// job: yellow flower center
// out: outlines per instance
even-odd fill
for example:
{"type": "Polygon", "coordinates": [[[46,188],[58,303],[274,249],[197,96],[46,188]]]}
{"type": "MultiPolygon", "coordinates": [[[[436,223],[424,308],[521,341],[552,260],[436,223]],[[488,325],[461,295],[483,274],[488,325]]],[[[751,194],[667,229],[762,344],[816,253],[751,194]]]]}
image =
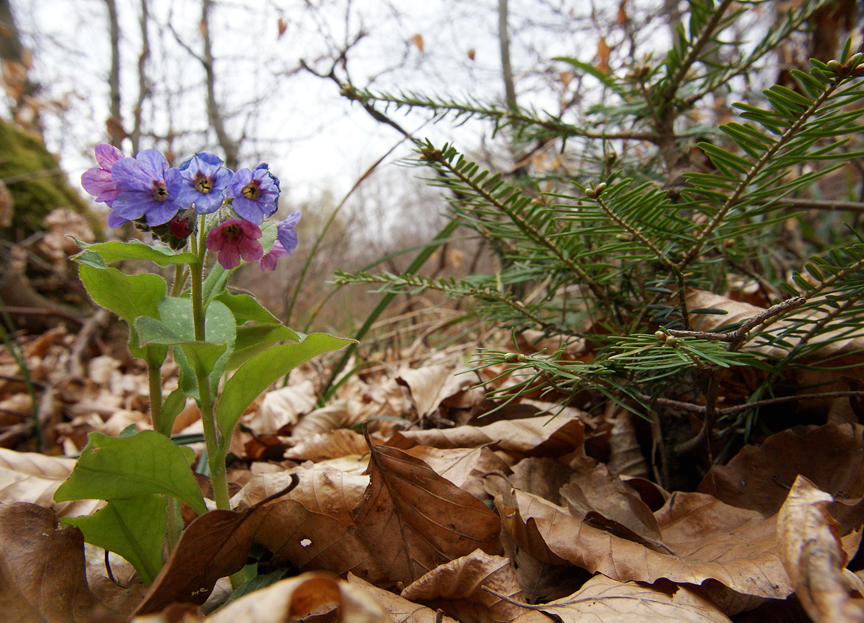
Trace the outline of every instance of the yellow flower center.
{"type": "Polygon", "coordinates": [[[194,185],[197,191],[203,194],[206,194],[212,191],[213,187],[213,183],[212,180],[202,176],[196,178],[194,185]]]}
{"type": "Polygon", "coordinates": [[[168,194],[166,186],[162,183],[156,182],[153,187],[152,193],[153,199],[159,202],[165,202],[168,198],[168,194]]]}
{"type": "Polygon", "coordinates": [[[257,201],[261,195],[261,191],[258,185],[258,182],[253,180],[253,182],[251,182],[242,189],[242,195],[247,199],[251,201],[257,201]]]}

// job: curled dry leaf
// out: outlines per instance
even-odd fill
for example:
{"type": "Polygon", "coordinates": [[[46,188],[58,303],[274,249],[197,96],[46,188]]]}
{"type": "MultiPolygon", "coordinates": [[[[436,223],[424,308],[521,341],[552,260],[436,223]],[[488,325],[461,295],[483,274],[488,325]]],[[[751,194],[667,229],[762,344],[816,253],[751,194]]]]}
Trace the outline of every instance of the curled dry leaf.
{"type": "Polygon", "coordinates": [[[521,617],[522,623],[549,623],[552,619],[538,612],[526,611],[513,603],[525,601],[508,558],[488,555],[478,550],[466,556],[437,567],[404,589],[400,595],[407,600],[422,602],[446,612],[463,623],[486,623],[509,622],[521,617]]]}
{"type": "Polygon", "coordinates": [[[394,448],[372,445],[367,433],[371,455],[369,469],[371,481],[359,506],[352,512],[357,526],[356,534],[369,548],[378,565],[392,581],[407,585],[439,565],[479,549],[494,552],[500,548],[498,541],[500,525],[497,515],[476,498],[437,474],[423,461],[394,448]]]}
{"type": "Polygon", "coordinates": [[[562,415],[553,419],[544,416],[524,419],[500,421],[484,426],[461,426],[449,429],[439,429],[398,432],[389,440],[388,445],[399,447],[404,449],[416,444],[440,448],[460,448],[487,445],[510,452],[516,452],[531,456],[541,456],[556,457],[565,455],[582,446],[584,439],[584,426],[578,417],[567,417],[562,415]]]}
{"type": "Polygon", "coordinates": [[[209,598],[217,581],[221,578],[240,571],[246,563],[249,551],[260,518],[252,508],[241,511],[215,510],[204,514],[195,519],[184,531],[179,542],[134,613],[140,615],[159,612],[175,602],[201,605],[209,598]]]}
{"type": "MultiPolygon", "coordinates": [[[[395,380],[408,388],[418,415],[422,417],[434,413],[441,404],[451,398],[466,391],[476,384],[476,376],[469,374],[469,367],[446,364],[427,365],[417,369],[403,368],[395,380]]],[[[459,408],[467,408],[474,405],[460,401],[459,408]]],[[[474,397],[482,399],[485,393],[481,392],[474,397]]]]}
{"type": "Polygon", "coordinates": [[[570,464],[574,471],[570,478],[570,482],[561,488],[561,496],[566,502],[572,514],[580,518],[594,512],[649,541],[657,542],[660,538],[660,531],[656,519],[648,505],[619,478],[610,473],[606,465],[595,461],[588,457],[580,457],[570,464]]]}
{"type": "MultiPolygon", "coordinates": [[[[712,495],[730,505],[755,510],[767,516],[777,513],[786,499],[790,487],[799,474],[805,476],[820,489],[843,499],[860,500],[864,495],[864,465],[860,459],[864,450],[864,426],[857,424],[829,424],[806,431],[786,430],[771,436],[760,446],[746,446],[725,466],[713,465],[697,490],[712,495]]],[[[828,508],[841,525],[843,534],[860,524],[864,516],[864,503],[850,505],[834,502],[828,508]]]]}
{"type": "Polygon", "coordinates": [[[373,597],[361,588],[326,574],[318,573],[305,573],[296,577],[280,581],[266,588],[244,596],[205,619],[209,623],[234,623],[249,621],[257,623],[280,623],[307,619],[308,615],[330,612],[338,612],[338,620],[342,623],[393,623],[394,619],[373,597]]]}
{"type": "Polygon", "coordinates": [[[309,379],[302,382],[269,392],[265,395],[257,412],[243,417],[243,423],[254,432],[259,435],[276,433],[285,426],[296,425],[301,414],[311,411],[314,407],[317,401],[314,385],[309,379]]]}
{"type": "Polygon", "coordinates": [[[536,495],[556,504],[562,504],[560,493],[560,488],[569,482],[572,471],[564,464],[556,460],[548,458],[525,458],[511,468],[513,473],[509,480],[513,487],[528,493],[536,495]]]}
{"type": "Polygon", "coordinates": [[[316,433],[305,437],[296,445],[285,451],[284,458],[296,460],[304,460],[319,461],[348,456],[361,455],[368,451],[363,436],[349,429],[337,429],[327,433],[316,433]]]}
{"type": "Polygon", "coordinates": [[[780,599],[793,591],[779,558],[774,518],[765,519],[758,513],[728,506],[709,496],[692,493],[676,493],[656,515],[662,538],[661,547],[634,541],[574,517],[564,509],[538,497],[514,490],[509,505],[503,496],[496,496],[495,502],[502,516],[502,523],[516,543],[534,553],[539,548],[535,537],[540,536],[553,555],[593,572],[597,571],[620,581],[639,581],[652,583],[663,578],[697,585],[712,579],[737,592],[747,595],[780,599]],[[524,543],[527,534],[532,539],[524,543]]]}
{"type": "Polygon", "coordinates": [[[52,498],[56,490],[68,477],[75,464],[75,460],[48,456],[36,453],[22,453],[0,448],[0,503],[26,502],[53,509],[61,516],[78,516],[89,515],[105,503],[97,500],[82,500],[60,503],[55,503],[52,498]]]}
{"type": "Polygon", "coordinates": [[[331,403],[324,407],[314,410],[303,416],[291,432],[293,437],[301,440],[300,444],[316,434],[327,434],[336,430],[352,427],[367,417],[366,413],[361,403],[354,401],[339,400],[331,403]]]}
{"type": "Polygon", "coordinates": [[[307,469],[300,467],[290,471],[256,476],[232,499],[234,504],[253,504],[265,499],[287,485],[293,472],[299,476],[299,485],[287,495],[269,504],[261,511],[263,515],[255,539],[273,553],[272,564],[281,565],[288,562],[302,570],[326,570],[340,575],[350,572],[370,582],[384,582],[386,578],[372,558],[368,548],[355,534],[356,527],[351,512],[360,502],[369,483],[369,477],[358,473],[350,473],[328,465],[320,465],[307,469]]]}
{"type": "MultiPolygon", "coordinates": [[[[701,290],[687,289],[685,299],[688,309],[709,308],[724,310],[727,315],[709,314],[691,314],[692,329],[699,331],[711,331],[720,327],[742,322],[759,315],[767,310],[746,303],[732,300],[724,296],[701,290]]],[[[848,352],[859,351],[864,347],[864,338],[843,339],[843,335],[849,331],[845,328],[820,332],[811,343],[825,343],[819,350],[819,356],[837,355],[848,352]]],[[[781,358],[789,351],[769,345],[754,345],[745,348],[770,356],[781,358]]],[[[783,331],[784,327],[791,327],[791,322],[781,319],[771,327],[770,332],[775,335],[783,331]]],[[[823,312],[808,312],[806,317],[810,323],[815,323],[827,315],[823,312]]],[[[800,330],[796,335],[784,336],[784,340],[793,346],[799,343],[800,330]]],[[[788,318],[796,318],[794,311],[788,318]]]]}
{"type": "Polygon", "coordinates": [[[579,591],[568,597],[539,606],[542,611],[565,623],[582,623],[587,620],[605,623],[667,623],[671,621],[686,623],[730,623],[730,619],[716,608],[713,603],[689,588],[664,581],[649,585],[633,582],[621,583],[599,573],[586,583],[579,591]]]}
{"type": "Polygon", "coordinates": [[[864,596],[857,590],[860,585],[854,575],[845,570],[848,558],[840,540],[838,523],[831,517],[826,507],[834,498],[819,489],[805,477],[798,475],[778,516],[778,525],[783,563],[795,588],[798,599],[811,618],[817,623],[852,623],[864,620],[864,596]]]}
{"type": "Polygon", "coordinates": [[[440,616],[437,611],[422,605],[417,604],[391,592],[377,587],[349,573],[347,577],[348,584],[359,588],[368,593],[391,614],[396,623],[408,622],[413,623],[461,623],[448,616],[440,616]]]}
{"type": "Polygon", "coordinates": [[[489,499],[482,482],[483,477],[489,472],[502,472],[508,469],[507,464],[487,447],[451,449],[441,449],[424,446],[415,446],[406,452],[411,455],[422,460],[439,475],[481,500],[489,499]]]}
{"type": "Polygon", "coordinates": [[[98,602],[89,589],[86,581],[83,536],[77,528],[69,526],[57,530],[57,521],[53,510],[28,503],[0,504],[0,610],[5,620],[21,623],[86,623],[98,602]]]}

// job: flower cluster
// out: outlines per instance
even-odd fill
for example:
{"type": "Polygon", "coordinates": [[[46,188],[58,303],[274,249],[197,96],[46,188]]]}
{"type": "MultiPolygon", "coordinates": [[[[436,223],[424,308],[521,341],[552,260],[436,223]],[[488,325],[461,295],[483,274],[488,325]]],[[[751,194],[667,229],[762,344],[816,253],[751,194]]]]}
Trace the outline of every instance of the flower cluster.
{"type": "Polygon", "coordinates": [[[98,201],[112,208],[107,221],[110,227],[118,227],[128,222],[151,231],[175,248],[184,246],[187,238],[195,232],[198,216],[212,214],[222,209],[221,222],[212,228],[206,236],[206,249],[217,254],[217,260],[226,269],[231,269],[243,262],[259,261],[260,270],[273,270],[279,257],[291,254],[298,242],[295,228],[301,217],[299,210],[292,212],[278,224],[276,241],[266,255],[260,242],[262,222],[277,211],[280,188],[279,180],[270,171],[266,163],[259,164],[254,170],[244,169],[233,171],[224,166],[222,160],[213,154],[199,152],[177,167],[170,167],[163,154],[154,149],[143,150],[134,157],[125,157],[121,151],[110,145],[101,144],[94,148],[98,167],[91,168],[82,175],[82,187],[98,201]]]}

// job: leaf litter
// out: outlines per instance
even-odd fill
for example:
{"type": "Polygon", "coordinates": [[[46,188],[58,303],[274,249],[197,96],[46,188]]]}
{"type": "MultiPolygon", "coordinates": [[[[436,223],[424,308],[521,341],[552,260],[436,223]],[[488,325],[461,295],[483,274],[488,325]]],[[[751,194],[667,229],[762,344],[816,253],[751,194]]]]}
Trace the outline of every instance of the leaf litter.
{"type": "MultiPolygon", "coordinates": [[[[60,525],[61,517],[92,517],[104,504],[96,501],[54,502],[53,494],[68,475],[90,432],[113,436],[130,424],[147,430],[147,373],[122,355],[122,347],[79,361],[72,354],[79,337],[59,328],[33,339],[21,337],[37,387],[44,438],[42,452],[32,445],[30,399],[13,359],[0,350],[0,574],[0,604],[17,621],[154,620],[206,617],[206,621],[322,620],[507,622],[516,621],[726,621],[779,620],[803,609],[812,620],[844,623],[864,618],[864,582],[854,572],[864,516],[864,427],[846,417],[780,431],[741,448],[722,464],[691,466],[706,471],[696,491],[668,491],[648,479],[644,455],[647,427],[615,410],[597,414],[588,402],[561,410],[527,396],[504,407],[491,403],[457,355],[433,354],[426,365],[396,365],[350,377],[326,407],[316,405],[321,373],[308,366],[293,373],[287,387],[275,388],[250,405],[233,440],[234,511],[187,513],[187,526],[180,543],[149,588],[113,553],[106,568],[103,551],[85,544],[77,527],[60,525]],[[259,589],[219,606],[220,584],[251,561],[257,561],[259,589]]],[[[194,435],[200,425],[194,405],[188,405],[175,432],[194,435]]],[[[167,391],[176,386],[176,371],[164,378],[167,391]]],[[[712,305],[737,309],[734,301],[712,301],[712,305]]]]}

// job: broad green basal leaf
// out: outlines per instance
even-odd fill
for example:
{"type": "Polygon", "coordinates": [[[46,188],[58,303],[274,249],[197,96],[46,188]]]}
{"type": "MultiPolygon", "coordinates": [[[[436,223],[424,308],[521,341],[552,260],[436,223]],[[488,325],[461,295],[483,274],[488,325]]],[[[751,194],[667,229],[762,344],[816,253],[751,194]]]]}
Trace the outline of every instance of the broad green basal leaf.
{"type": "Polygon", "coordinates": [[[160,494],[169,495],[185,502],[200,514],[207,511],[200,489],[190,468],[191,458],[168,438],[154,431],[145,430],[126,438],[114,438],[92,431],[88,436],[88,442],[70,476],[55,492],[54,500],[59,502],[82,499],[101,499],[105,500],[126,499],[149,494],[160,494]]]}
{"type": "Polygon", "coordinates": [[[166,505],[166,498],[160,495],[151,494],[127,499],[110,500],[107,505],[91,516],[64,518],[63,523],[73,525],[79,528],[87,542],[120,555],[132,564],[144,583],[149,586],[155,578],[162,566],[163,546],[167,522],[166,505]]]}

